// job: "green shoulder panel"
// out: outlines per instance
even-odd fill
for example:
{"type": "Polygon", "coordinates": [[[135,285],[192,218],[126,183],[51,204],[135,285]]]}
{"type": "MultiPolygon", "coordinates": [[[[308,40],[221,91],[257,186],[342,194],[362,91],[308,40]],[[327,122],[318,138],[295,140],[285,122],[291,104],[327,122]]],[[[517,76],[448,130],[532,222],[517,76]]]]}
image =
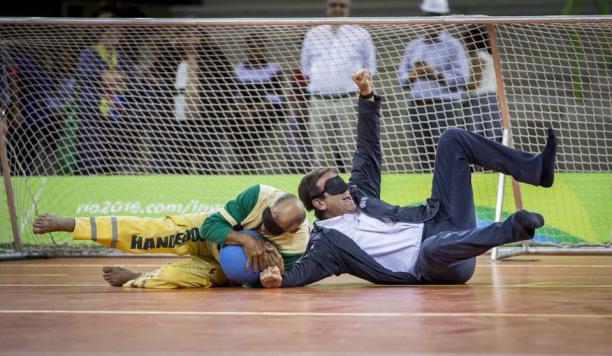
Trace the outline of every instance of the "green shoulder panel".
{"type": "Polygon", "coordinates": [[[287,270],[296,262],[303,256],[303,253],[282,253],[283,252],[280,253],[283,258],[284,262],[284,266],[285,270],[287,270]]]}
{"type": "Polygon", "coordinates": [[[228,201],[220,211],[211,215],[205,220],[200,229],[201,236],[210,241],[220,244],[225,242],[228,233],[236,226],[247,217],[256,204],[258,200],[260,192],[260,184],[255,184],[245,189],[234,199],[228,201]]]}

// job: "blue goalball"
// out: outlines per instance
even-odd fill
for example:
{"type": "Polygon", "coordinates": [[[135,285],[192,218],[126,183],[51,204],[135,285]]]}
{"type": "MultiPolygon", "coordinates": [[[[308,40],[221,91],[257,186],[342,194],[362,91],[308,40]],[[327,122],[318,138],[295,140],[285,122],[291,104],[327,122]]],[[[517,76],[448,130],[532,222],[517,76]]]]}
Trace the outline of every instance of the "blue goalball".
{"type": "MultiPolygon", "coordinates": [[[[247,257],[244,253],[243,246],[239,245],[224,245],[220,251],[220,265],[225,274],[231,282],[238,284],[256,284],[259,280],[259,272],[254,272],[251,265],[248,271],[245,271],[245,266],[247,261],[247,257]]],[[[251,230],[243,230],[239,232],[259,238],[263,238],[261,234],[257,231],[251,230]]]]}

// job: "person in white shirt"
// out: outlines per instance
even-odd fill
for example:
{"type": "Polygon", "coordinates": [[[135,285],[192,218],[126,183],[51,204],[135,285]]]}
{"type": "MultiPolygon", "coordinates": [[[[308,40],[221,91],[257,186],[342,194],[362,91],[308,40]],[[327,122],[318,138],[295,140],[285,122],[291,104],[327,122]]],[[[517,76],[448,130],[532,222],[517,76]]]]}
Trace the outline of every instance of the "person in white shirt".
{"type": "Polygon", "coordinates": [[[238,166],[241,172],[259,174],[273,174],[276,165],[281,163],[274,156],[281,148],[283,143],[279,136],[279,123],[285,119],[281,67],[277,62],[267,57],[266,44],[265,38],[259,34],[250,34],[245,40],[246,48],[245,58],[235,65],[233,73],[235,83],[233,95],[240,109],[241,120],[235,129],[238,133],[240,143],[236,149],[238,166]]]}
{"type": "MultiPolygon", "coordinates": [[[[354,141],[355,111],[351,96],[355,86],[351,80],[351,73],[361,68],[368,68],[373,75],[376,70],[375,48],[370,35],[363,27],[352,25],[322,25],[310,29],[305,36],[301,53],[301,71],[308,80],[308,90],[311,95],[310,107],[309,131],[312,142],[316,165],[337,167],[341,171],[347,171],[351,165],[352,151],[355,145],[354,141]]],[[[332,17],[345,17],[350,15],[350,0],[326,0],[326,15],[332,17]]]]}
{"type": "Polygon", "coordinates": [[[148,91],[160,94],[147,96],[147,113],[152,112],[150,123],[151,131],[149,136],[154,147],[152,154],[152,171],[158,173],[185,174],[216,174],[233,172],[228,157],[229,145],[219,145],[220,140],[225,140],[234,132],[230,129],[236,117],[231,94],[233,86],[232,66],[223,52],[207,33],[194,34],[177,32],[176,36],[159,48],[151,65],[148,91]]]}
{"type": "MultiPolygon", "coordinates": [[[[410,102],[409,109],[409,130],[413,133],[420,168],[424,171],[432,170],[435,157],[435,149],[437,139],[447,127],[460,126],[460,118],[456,113],[461,111],[461,95],[469,76],[469,61],[464,47],[461,41],[445,30],[430,28],[424,34],[412,40],[407,44],[400,64],[397,71],[400,83],[407,93],[410,102]]],[[[424,16],[441,16],[449,13],[449,8],[446,0],[424,0],[421,5],[424,16]]]]}
{"type": "Polygon", "coordinates": [[[501,117],[496,92],[496,79],[490,45],[486,29],[482,27],[475,27],[463,34],[463,39],[470,59],[471,73],[471,77],[466,86],[467,90],[463,93],[464,97],[463,106],[464,116],[468,130],[472,131],[501,143],[502,133],[501,117]]]}

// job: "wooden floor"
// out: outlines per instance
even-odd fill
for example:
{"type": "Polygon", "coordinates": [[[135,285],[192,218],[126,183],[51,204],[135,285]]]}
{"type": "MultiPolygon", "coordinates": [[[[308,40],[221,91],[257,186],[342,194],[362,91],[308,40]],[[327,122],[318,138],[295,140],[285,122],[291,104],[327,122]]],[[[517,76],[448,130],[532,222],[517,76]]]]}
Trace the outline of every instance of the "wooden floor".
{"type": "Polygon", "coordinates": [[[531,256],[516,258],[492,265],[486,258],[480,259],[475,277],[466,286],[375,286],[350,277],[331,278],[309,287],[279,290],[228,288],[192,290],[140,290],[109,287],[101,277],[101,266],[106,265],[124,265],[147,271],[168,260],[156,258],[94,258],[6,261],[0,263],[0,355],[52,354],[57,355],[93,354],[162,354],[183,355],[207,352],[218,354],[357,353],[491,353],[612,354],[612,257],[575,256],[531,256]]]}

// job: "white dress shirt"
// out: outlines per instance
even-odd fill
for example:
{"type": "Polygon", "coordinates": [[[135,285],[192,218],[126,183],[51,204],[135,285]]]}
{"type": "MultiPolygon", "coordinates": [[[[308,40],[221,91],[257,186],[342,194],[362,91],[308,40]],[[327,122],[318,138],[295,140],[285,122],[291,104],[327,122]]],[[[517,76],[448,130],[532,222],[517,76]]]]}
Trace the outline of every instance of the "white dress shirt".
{"type": "Polygon", "coordinates": [[[467,92],[467,97],[476,97],[491,94],[495,94],[497,90],[493,59],[492,55],[483,49],[479,49],[477,54],[482,63],[482,76],[475,89],[467,92]]]}
{"type": "Polygon", "coordinates": [[[357,213],[342,215],[334,218],[323,220],[316,220],[314,224],[325,228],[337,230],[351,239],[363,250],[384,267],[395,272],[413,272],[419,254],[424,224],[397,222],[385,222],[369,216],[359,210],[357,213]]]}
{"type": "Polygon", "coordinates": [[[308,90],[314,94],[325,94],[344,93],[356,91],[356,87],[351,78],[351,74],[358,69],[367,68],[374,75],[376,68],[375,48],[368,32],[360,26],[350,25],[333,26],[329,25],[322,25],[313,28],[306,34],[301,51],[301,71],[309,79],[308,90]]]}
{"type": "Polygon", "coordinates": [[[423,36],[411,41],[406,48],[400,65],[398,69],[399,80],[402,85],[407,85],[408,73],[413,69],[416,62],[422,61],[437,71],[443,73],[445,79],[444,83],[421,77],[411,84],[409,94],[412,99],[427,99],[460,100],[463,87],[469,79],[470,71],[469,59],[462,43],[447,32],[442,30],[436,39],[430,39],[423,36]]]}
{"type": "Polygon", "coordinates": [[[195,57],[192,57],[180,62],[176,70],[174,86],[176,91],[174,98],[174,109],[175,119],[178,121],[189,119],[199,119],[199,110],[198,106],[199,100],[199,88],[198,65],[195,57]]]}

